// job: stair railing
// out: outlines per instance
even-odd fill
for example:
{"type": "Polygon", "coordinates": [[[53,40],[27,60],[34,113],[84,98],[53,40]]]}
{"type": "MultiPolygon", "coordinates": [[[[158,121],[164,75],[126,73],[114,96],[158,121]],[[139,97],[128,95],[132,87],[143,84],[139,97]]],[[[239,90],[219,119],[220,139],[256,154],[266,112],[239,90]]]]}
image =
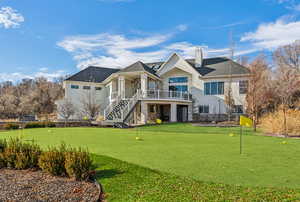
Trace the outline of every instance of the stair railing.
{"type": "Polygon", "coordinates": [[[117,98],[113,100],[115,101],[113,101],[106,107],[104,111],[104,115],[105,119],[106,119],[108,115],[112,112],[115,106],[120,102],[121,98],[121,96],[119,95],[115,97],[117,98]]]}
{"type": "Polygon", "coordinates": [[[121,117],[122,121],[125,121],[126,118],[132,109],[140,99],[141,95],[141,94],[140,90],[137,90],[136,94],[130,99],[127,105],[121,112],[121,117]]]}

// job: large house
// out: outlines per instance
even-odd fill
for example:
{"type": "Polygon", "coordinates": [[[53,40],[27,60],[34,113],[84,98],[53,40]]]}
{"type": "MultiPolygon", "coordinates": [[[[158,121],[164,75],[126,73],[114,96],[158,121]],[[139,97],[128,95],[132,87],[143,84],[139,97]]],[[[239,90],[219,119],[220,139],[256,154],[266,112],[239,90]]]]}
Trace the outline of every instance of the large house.
{"type": "MultiPolygon", "coordinates": [[[[228,107],[226,104],[225,99],[227,92],[231,90],[230,97],[234,99],[233,113],[243,113],[245,104],[245,96],[249,74],[249,70],[245,67],[225,57],[207,58],[203,58],[202,49],[196,49],[195,59],[185,59],[176,53],[164,62],[144,63],[139,61],[127,67],[121,69],[97,67],[91,66],[64,80],[65,98],[72,102],[78,110],[82,112],[83,101],[99,103],[101,108],[101,114],[105,123],[110,124],[132,125],[145,124],[160,119],[165,122],[176,122],[197,121],[202,117],[214,119],[228,113],[228,107]]],[[[81,119],[84,113],[78,113],[71,118],[74,119],[81,119]]]]}

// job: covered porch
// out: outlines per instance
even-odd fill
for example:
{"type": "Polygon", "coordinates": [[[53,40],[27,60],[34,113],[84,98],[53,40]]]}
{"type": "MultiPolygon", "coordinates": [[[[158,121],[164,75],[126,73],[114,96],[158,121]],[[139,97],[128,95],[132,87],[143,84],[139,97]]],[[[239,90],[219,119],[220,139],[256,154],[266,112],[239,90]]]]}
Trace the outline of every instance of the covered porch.
{"type": "Polygon", "coordinates": [[[182,102],[173,101],[153,100],[141,100],[141,102],[139,103],[134,111],[133,116],[132,122],[131,124],[137,125],[144,124],[155,123],[158,118],[164,122],[185,122],[192,121],[192,104],[193,103],[184,101],[182,102]]]}

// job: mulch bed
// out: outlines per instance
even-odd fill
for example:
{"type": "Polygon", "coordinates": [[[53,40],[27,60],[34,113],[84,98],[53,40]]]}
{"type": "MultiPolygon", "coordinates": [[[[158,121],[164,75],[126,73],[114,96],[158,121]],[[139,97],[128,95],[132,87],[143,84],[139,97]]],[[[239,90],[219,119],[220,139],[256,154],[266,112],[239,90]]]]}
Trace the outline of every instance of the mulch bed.
{"type": "Polygon", "coordinates": [[[0,201],[92,201],[97,201],[99,196],[99,191],[94,183],[81,181],[76,181],[73,179],[52,176],[41,171],[20,170],[16,170],[0,169],[0,201]]]}

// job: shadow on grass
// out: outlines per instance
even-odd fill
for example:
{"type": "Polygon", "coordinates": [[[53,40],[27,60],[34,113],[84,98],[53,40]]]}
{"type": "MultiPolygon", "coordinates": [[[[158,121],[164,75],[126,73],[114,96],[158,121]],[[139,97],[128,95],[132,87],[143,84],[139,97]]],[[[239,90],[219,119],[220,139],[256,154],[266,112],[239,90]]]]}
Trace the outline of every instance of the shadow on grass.
{"type": "Polygon", "coordinates": [[[125,172],[118,168],[119,163],[118,165],[119,160],[115,159],[105,156],[100,155],[92,154],[93,163],[92,170],[95,170],[96,174],[95,178],[96,177],[99,180],[109,178],[113,178],[118,175],[124,174],[125,172]]]}
{"type": "Polygon", "coordinates": [[[117,175],[119,175],[125,173],[121,171],[116,169],[106,169],[104,170],[96,170],[96,178],[101,180],[102,179],[108,178],[112,178],[116,176],[117,175]]]}

